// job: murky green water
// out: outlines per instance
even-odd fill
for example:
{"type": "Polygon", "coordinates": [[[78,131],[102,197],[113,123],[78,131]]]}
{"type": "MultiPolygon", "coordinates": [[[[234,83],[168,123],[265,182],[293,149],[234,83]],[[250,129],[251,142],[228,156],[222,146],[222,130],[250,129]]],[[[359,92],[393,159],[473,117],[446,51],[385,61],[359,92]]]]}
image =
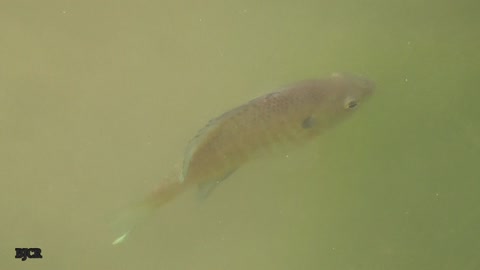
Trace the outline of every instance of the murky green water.
{"type": "Polygon", "coordinates": [[[0,221],[0,269],[360,269],[480,269],[480,172],[479,80],[480,46],[478,4],[474,1],[371,1],[236,1],[180,2],[18,1],[4,2],[0,12],[0,221]],[[237,172],[206,201],[198,204],[192,191],[159,211],[154,220],[138,229],[124,245],[111,247],[112,234],[106,221],[119,209],[147,194],[171,168],[178,165],[188,140],[211,118],[254,97],[301,79],[325,76],[337,70],[361,73],[377,82],[376,95],[351,119],[321,137],[319,141],[286,156],[251,163],[237,172]],[[13,258],[18,247],[41,247],[44,258],[23,261],[13,258]]]}

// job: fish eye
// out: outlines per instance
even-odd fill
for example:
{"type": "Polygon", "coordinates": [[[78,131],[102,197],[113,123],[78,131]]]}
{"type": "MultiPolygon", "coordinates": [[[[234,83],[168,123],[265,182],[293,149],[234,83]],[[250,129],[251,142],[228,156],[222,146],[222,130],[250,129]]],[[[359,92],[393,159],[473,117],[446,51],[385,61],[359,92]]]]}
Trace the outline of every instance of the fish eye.
{"type": "Polygon", "coordinates": [[[358,106],[358,102],[354,100],[348,100],[345,104],[345,109],[353,109],[357,107],[358,106]]]}

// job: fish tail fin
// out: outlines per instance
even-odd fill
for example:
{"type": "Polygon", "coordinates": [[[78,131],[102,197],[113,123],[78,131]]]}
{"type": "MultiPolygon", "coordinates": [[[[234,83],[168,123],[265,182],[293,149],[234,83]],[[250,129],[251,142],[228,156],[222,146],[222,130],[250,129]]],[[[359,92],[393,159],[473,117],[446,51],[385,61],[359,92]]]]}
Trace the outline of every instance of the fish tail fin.
{"type": "Polygon", "coordinates": [[[145,222],[151,217],[154,212],[155,208],[151,205],[145,201],[134,204],[125,209],[117,216],[113,222],[112,226],[115,232],[119,235],[112,243],[112,245],[116,245],[122,243],[131,232],[139,225],[145,222]]]}
{"type": "Polygon", "coordinates": [[[180,193],[185,190],[187,185],[183,185],[180,181],[172,181],[164,183],[160,186],[144,200],[125,209],[112,224],[116,232],[119,232],[118,236],[112,243],[112,245],[116,245],[122,243],[126,238],[136,227],[149,219],[158,208],[167,203],[177,196],[180,193]]]}

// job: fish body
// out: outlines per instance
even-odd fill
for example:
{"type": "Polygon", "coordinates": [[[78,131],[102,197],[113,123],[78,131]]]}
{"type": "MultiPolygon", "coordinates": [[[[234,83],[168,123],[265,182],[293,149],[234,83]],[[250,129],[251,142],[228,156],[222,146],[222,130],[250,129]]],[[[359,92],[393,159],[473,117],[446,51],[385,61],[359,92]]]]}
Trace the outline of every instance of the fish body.
{"type": "Polygon", "coordinates": [[[274,147],[278,147],[304,144],[318,136],[324,131],[352,113],[358,107],[359,103],[371,95],[374,87],[373,83],[367,80],[349,75],[338,74],[322,80],[311,80],[298,83],[287,87],[279,91],[258,98],[225,113],[209,122],[188,145],[184,159],[183,171],[179,180],[184,183],[200,183],[219,180],[229,173],[260,154],[270,152],[274,147]]]}
{"type": "Polygon", "coordinates": [[[198,185],[203,193],[207,195],[213,190],[215,186],[248,161],[273,151],[277,148],[296,146],[307,143],[350,115],[372,94],[375,87],[373,82],[363,78],[347,74],[334,74],[327,78],[300,82],[286,87],[278,91],[256,98],[213,119],[190,141],[185,152],[182,173],[177,177],[171,177],[160,186],[146,201],[149,210],[164,204],[192,185],[198,185]]]}

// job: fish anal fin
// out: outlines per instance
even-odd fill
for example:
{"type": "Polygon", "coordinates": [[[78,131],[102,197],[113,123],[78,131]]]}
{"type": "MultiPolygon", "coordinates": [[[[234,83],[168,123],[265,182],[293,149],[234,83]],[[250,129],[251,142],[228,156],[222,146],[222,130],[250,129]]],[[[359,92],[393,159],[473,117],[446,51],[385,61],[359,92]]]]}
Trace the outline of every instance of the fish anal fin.
{"type": "Polygon", "coordinates": [[[204,200],[209,197],[209,196],[213,191],[216,187],[219,184],[229,177],[236,169],[232,169],[234,170],[227,171],[229,172],[217,179],[198,184],[199,189],[198,192],[198,199],[200,200],[204,200]]]}

